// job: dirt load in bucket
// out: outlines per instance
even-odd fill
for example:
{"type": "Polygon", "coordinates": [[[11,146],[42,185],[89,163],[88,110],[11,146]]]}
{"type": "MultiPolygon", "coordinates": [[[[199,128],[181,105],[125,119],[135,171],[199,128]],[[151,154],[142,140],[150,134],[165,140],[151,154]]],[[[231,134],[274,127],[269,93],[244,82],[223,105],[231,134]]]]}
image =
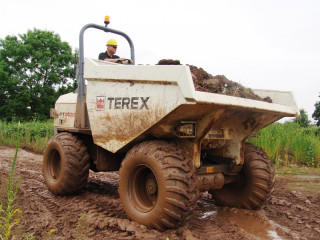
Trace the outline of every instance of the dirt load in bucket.
{"type": "MultiPolygon", "coordinates": [[[[271,103],[272,101],[270,97],[262,98],[254,93],[250,88],[247,88],[236,82],[234,82],[228,79],[223,75],[219,75],[213,76],[201,68],[192,65],[188,65],[190,68],[195,88],[196,91],[200,91],[212,93],[222,94],[230,96],[240,97],[250,99],[268,102],[271,103]]],[[[158,62],[157,66],[158,65],[180,65],[180,61],[178,60],[167,59],[163,59],[158,62]]]]}

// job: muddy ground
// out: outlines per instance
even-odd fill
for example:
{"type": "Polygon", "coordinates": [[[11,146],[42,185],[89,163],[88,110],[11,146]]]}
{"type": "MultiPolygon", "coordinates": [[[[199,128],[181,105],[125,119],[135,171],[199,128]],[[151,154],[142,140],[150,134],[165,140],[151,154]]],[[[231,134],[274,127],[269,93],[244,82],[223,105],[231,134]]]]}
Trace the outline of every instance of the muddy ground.
{"type": "MultiPolygon", "coordinates": [[[[17,160],[15,174],[21,176],[17,207],[22,209],[21,221],[14,231],[16,239],[25,239],[26,234],[33,235],[37,239],[168,239],[228,239],[320,239],[320,176],[298,176],[294,177],[286,175],[277,176],[274,192],[270,199],[262,209],[255,211],[221,207],[217,207],[208,193],[202,193],[198,201],[198,208],[192,215],[187,225],[178,229],[161,232],[149,229],[144,226],[129,220],[123,210],[119,200],[117,179],[119,175],[115,172],[109,173],[90,173],[89,181],[84,190],[79,195],[62,197],[51,194],[45,186],[41,171],[42,163],[42,156],[20,149],[17,160]],[[309,186],[308,190],[305,186],[309,186]]],[[[0,146],[0,159],[1,189],[0,194],[4,196],[4,179],[8,176],[15,149],[0,146]]]]}

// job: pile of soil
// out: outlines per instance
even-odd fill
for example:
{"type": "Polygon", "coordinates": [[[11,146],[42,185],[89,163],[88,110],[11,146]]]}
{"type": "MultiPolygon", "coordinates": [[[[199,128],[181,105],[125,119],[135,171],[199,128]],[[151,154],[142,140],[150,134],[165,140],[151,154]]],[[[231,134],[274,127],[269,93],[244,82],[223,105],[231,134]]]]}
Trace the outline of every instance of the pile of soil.
{"type": "MultiPolygon", "coordinates": [[[[271,103],[272,101],[270,97],[262,98],[254,93],[250,88],[247,88],[238,83],[232,81],[228,79],[223,75],[219,75],[213,76],[205,71],[204,69],[191,65],[189,65],[191,71],[194,84],[196,91],[200,91],[212,93],[223,94],[230,96],[232,96],[250,99],[268,102],[271,103]]],[[[167,59],[163,59],[158,62],[157,66],[158,65],[180,65],[180,61],[178,60],[167,59]]]]}

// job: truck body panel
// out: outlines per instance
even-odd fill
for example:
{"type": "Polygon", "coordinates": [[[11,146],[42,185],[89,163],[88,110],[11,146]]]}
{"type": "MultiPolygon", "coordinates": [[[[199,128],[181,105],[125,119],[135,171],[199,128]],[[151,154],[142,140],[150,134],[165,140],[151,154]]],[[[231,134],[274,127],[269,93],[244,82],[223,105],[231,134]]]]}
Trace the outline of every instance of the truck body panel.
{"type": "MultiPolygon", "coordinates": [[[[265,126],[284,117],[291,117],[298,116],[299,112],[293,94],[289,92],[266,90],[252,90],[262,97],[269,96],[274,103],[218,94],[196,91],[193,84],[191,71],[187,65],[180,65],[130,66],[85,58],[84,76],[87,81],[86,92],[86,104],[91,132],[95,144],[111,152],[115,153],[129,144],[149,135],[161,138],[175,137],[175,128],[180,121],[191,121],[196,122],[197,134],[194,141],[202,142],[204,147],[224,145],[228,142],[221,155],[225,157],[235,158],[237,162],[241,164],[241,145],[243,140],[265,126]]],[[[56,104],[56,114],[55,127],[74,127],[73,123],[76,103],[76,93],[70,93],[59,98],[56,104]]]]}

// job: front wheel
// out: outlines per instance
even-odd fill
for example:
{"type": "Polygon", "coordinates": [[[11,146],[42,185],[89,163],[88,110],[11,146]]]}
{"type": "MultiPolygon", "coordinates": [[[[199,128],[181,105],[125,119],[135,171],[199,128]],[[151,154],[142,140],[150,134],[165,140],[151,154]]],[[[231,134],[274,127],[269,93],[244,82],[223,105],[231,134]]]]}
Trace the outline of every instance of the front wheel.
{"type": "Polygon", "coordinates": [[[145,225],[162,231],[168,228],[175,228],[183,224],[183,222],[189,218],[196,205],[198,192],[197,187],[197,179],[192,161],[192,159],[185,155],[181,149],[175,144],[168,143],[164,141],[149,141],[139,144],[130,150],[123,161],[119,173],[119,195],[125,211],[129,218],[145,225]]]}
{"type": "Polygon", "coordinates": [[[222,189],[210,192],[218,205],[250,209],[255,209],[260,207],[266,200],[270,195],[273,190],[274,184],[274,170],[272,166],[272,162],[264,151],[258,147],[254,146],[253,144],[247,143],[245,147],[244,161],[244,165],[242,170],[240,173],[240,177],[238,182],[235,182],[225,185],[222,189]]]}
{"type": "Polygon", "coordinates": [[[78,137],[70,133],[63,132],[65,133],[60,133],[52,137],[46,148],[43,159],[43,174],[46,185],[51,192],[57,195],[64,195],[76,193],[84,187],[87,182],[90,164],[89,161],[89,157],[86,146],[83,143],[78,137]]]}

